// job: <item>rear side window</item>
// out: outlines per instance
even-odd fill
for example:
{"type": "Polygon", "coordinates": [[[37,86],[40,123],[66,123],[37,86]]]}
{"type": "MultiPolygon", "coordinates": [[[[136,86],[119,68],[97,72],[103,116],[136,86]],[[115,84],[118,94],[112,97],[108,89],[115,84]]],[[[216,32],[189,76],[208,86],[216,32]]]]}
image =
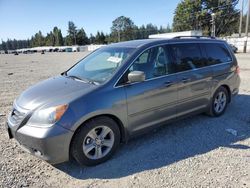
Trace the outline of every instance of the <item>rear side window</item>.
{"type": "Polygon", "coordinates": [[[202,44],[203,47],[204,45],[207,55],[207,62],[209,65],[213,65],[217,64],[224,63],[232,61],[230,54],[224,44],[221,44],[210,43],[206,44],[202,44]]]}
{"type": "Polygon", "coordinates": [[[171,55],[172,53],[173,58],[179,72],[193,69],[200,68],[205,66],[205,60],[202,56],[200,48],[198,44],[191,43],[189,44],[174,44],[170,45],[171,55]]]}

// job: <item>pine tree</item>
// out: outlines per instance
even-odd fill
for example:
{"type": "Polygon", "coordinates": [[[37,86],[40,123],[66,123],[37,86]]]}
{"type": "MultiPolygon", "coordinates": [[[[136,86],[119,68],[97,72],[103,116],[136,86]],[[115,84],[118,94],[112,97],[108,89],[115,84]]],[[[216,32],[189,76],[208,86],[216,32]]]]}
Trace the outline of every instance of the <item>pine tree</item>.
{"type": "Polygon", "coordinates": [[[88,37],[87,36],[83,28],[82,28],[77,32],[76,39],[76,44],[79,45],[85,45],[89,43],[88,37]]]}
{"type": "Polygon", "coordinates": [[[62,46],[63,44],[63,37],[61,31],[61,30],[56,27],[53,28],[53,33],[55,40],[55,41],[54,45],[57,46],[62,46]]]}
{"type": "Polygon", "coordinates": [[[77,35],[76,37],[77,33],[77,28],[73,22],[71,21],[69,21],[68,24],[68,34],[66,38],[66,41],[67,45],[76,45],[76,41],[77,35]]]}
{"type": "Polygon", "coordinates": [[[122,41],[131,40],[135,38],[134,36],[134,32],[133,32],[135,25],[133,21],[129,18],[124,16],[121,16],[117,18],[112,22],[111,33],[112,40],[115,42],[120,41],[122,41]]]}
{"type": "Polygon", "coordinates": [[[89,40],[90,44],[94,44],[95,42],[95,38],[91,32],[89,40]]]}

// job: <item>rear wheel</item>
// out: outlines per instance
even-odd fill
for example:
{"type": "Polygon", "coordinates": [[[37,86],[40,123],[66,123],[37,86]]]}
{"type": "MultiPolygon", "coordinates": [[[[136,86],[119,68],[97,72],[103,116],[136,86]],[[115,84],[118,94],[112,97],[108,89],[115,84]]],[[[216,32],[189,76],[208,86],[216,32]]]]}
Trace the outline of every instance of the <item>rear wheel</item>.
{"type": "Polygon", "coordinates": [[[82,165],[91,166],[99,164],[107,160],[112,156],[119,145],[120,141],[120,132],[118,126],[114,120],[110,118],[106,117],[100,117],[91,120],[83,125],[77,132],[74,137],[72,141],[71,148],[71,153],[78,163],[82,165]]]}
{"type": "Polygon", "coordinates": [[[210,112],[208,113],[212,116],[213,116],[217,117],[223,115],[227,107],[229,101],[229,97],[227,89],[225,87],[221,87],[219,88],[218,88],[214,94],[210,107],[210,112]]]}

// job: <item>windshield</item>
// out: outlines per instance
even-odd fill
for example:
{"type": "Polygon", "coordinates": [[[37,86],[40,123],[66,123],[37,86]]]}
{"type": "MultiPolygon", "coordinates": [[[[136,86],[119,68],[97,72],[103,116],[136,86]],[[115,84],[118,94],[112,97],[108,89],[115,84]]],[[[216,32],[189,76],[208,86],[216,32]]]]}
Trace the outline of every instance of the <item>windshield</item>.
{"type": "Polygon", "coordinates": [[[68,71],[66,73],[67,76],[95,83],[102,83],[110,79],[118,68],[125,60],[127,58],[131,55],[133,49],[131,48],[103,48],[94,52],[82,60],[68,71]]]}

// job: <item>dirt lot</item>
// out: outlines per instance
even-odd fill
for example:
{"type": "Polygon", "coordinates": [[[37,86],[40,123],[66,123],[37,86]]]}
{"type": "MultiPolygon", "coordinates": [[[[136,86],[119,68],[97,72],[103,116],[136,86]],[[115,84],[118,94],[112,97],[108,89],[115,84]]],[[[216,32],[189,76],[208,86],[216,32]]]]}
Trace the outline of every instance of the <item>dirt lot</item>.
{"type": "Polygon", "coordinates": [[[23,55],[0,55],[0,187],[121,187],[238,187],[250,187],[250,54],[241,54],[237,55],[241,69],[241,75],[242,81],[239,95],[233,100],[225,114],[219,118],[213,118],[203,115],[193,117],[173,123],[167,125],[150,134],[143,135],[142,137],[132,140],[127,145],[122,145],[116,154],[112,159],[105,163],[95,167],[82,168],[73,163],[66,163],[54,166],[48,164],[28,154],[20,149],[14,140],[9,140],[6,133],[4,124],[6,120],[6,116],[11,109],[13,100],[25,89],[39,81],[58,74],[72,65],[78,60],[86,54],[82,53],[50,53],[43,55],[39,54],[23,55]]]}

